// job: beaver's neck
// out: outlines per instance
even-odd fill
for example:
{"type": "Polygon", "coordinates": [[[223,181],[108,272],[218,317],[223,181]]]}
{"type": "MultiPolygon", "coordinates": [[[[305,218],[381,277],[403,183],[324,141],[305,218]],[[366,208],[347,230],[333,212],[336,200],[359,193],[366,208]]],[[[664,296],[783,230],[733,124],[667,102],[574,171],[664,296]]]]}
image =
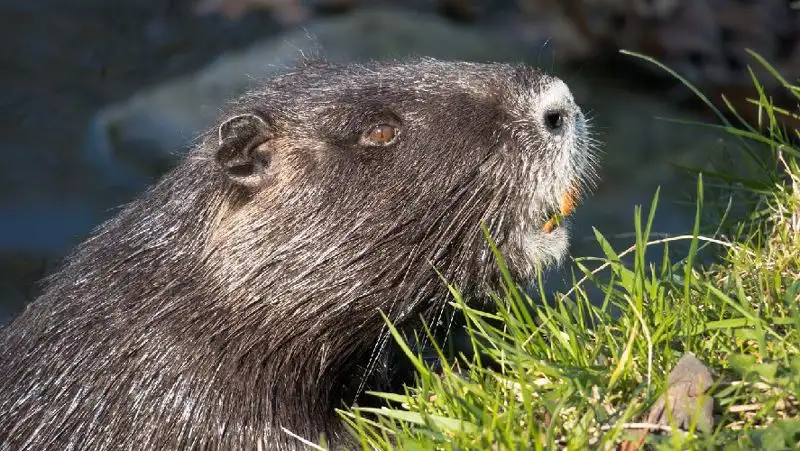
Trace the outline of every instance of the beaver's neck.
{"type": "MultiPolygon", "coordinates": [[[[81,441],[91,450],[93,441],[133,442],[145,448],[198,446],[251,450],[257,440],[265,440],[265,449],[302,449],[301,443],[282,429],[314,442],[324,433],[333,444],[347,439],[335,410],[353,401],[360,389],[375,387],[360,381],[372,361],[377,372],[385,371],[385,363],[372,353],[385,330],[379,309],[394,320],[411,316],[438,281],[433,273],[418,281],[418,272],[379,268],[374,259],[352,259],[365,251],[353,236],[309,237],[300,232],[309,226],[290,215],[285,218],[248,217],[220,229],[220,213],[230,202],[214,186],[194,187],[193,179],[212,180],[202,164],[185,164],[84,243],[61,274],[57,274],[37,305],[19,319],[18,336],[6,342],[18,350],[5,365],[7,384],[0,387],[0,397],[11,399],[19,418],[30,418],[31,432],[39,424],[43,442],[60,436],[81,441]],[[417,299],[404,299],[392,274],[414,288],[417,299]],[[24,382],[35,374],[45,390],[34,393],[24,382]],[[299,237],[300,241],[277,240],[270,232],[299,237]],[[74,393],[58,389],[66,385],[83,388],[74,393]],[[231,227],[251,227],[241,235],[231,227]],[[296,220],[295,231],[284,231],[296,220]]],[[[402,255],[404,264],[423,265],[399,250],[387,248],[375,255],[402,255]]]]}
{"type": "MultiPolygon", "coordinates": [[[[237,242],[239,235],[224,213],[233,211],[229,194],[215,186],[191,187],[186,181],[207,167],[189,162],[170,178],[173,184],[161,183],[107,229],[91,251],[107,264],[90,287],[73,294],[104,304],[105,312],[126,311],[112,322],[104,319],[101,334],[108,334],[108,346],[119,359],[108,361],[152,407],[152,417],[139,415],[136,406],[126,406],[131,412],[117,414],[131,419],[131,430],[145,430],[152,418],[170,418],[191,441],[215,443],[226,449],[254,449],[256,440],[264,440],[264,449],[305,449],[295,435],[316,443],[323,433],[331,445],[347,439],[335,409],[353,400],[349,370],[366,357],[382,323],[378,314],[352,302],[343,312],[344,299],[325,292],[326,288],[307,281],[316,279],[313,272],[304,276],[303,259],[295,259],[266,243],[237,242]],[[172,402],[166,403],[158,397],[172,393],[172,402]],[[139,366],[129,368],[134,359],[139,366]],[[128,353],[133,346],[139,353],[128,353]]],[[[168,443],[175,431],[157,430],[168,443]]],[[[287,222],[277,218],[271,227],[287,222]]],[[[247,219],[239,224],[252,225],[247,219]]]]}

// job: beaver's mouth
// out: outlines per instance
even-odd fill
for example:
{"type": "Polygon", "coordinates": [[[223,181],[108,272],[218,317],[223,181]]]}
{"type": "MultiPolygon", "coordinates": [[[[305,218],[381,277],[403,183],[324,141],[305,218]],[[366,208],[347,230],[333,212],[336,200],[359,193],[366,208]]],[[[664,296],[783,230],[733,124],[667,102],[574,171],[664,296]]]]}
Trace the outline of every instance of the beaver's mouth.
{"type": "Polygon", "coordinates": [[[548,216],[549,218],[544,224],[542,229],[544,233],[549,233],[556,229],[559,225],[561,220],[573,213],[578,204],[579,196],[575,187],[571,187],[560,200],[560,207],[558,211],[553,212],[553,214],[548,216]]]}

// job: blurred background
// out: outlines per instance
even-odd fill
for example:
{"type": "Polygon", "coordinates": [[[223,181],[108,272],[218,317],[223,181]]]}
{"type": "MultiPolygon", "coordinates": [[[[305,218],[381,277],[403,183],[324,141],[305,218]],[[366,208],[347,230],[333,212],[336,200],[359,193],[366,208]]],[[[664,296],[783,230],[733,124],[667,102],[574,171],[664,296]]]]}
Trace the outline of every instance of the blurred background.
{"type": "Polygon", "coordinates": [[[800,75],[800,6],[788,0],[384,0],[31,0],[3,0],[0,4],[0,157],[0,323],[6,321],[37,295],[37,281],[56,266],[67,251],[105,219],[163,174],[215,118],[222,103],[289,67],[303,54],[315,53],[337,62],[419,55],[479,61],[519,61],[539,66],[566,79],[580,104],[593,118],[597,138],[604,142],[602,181],[597,191],[577,212],[572,252],[575,256],[598,254],[591,226],[609,236],[617,247],[632,244],[633,205],[648,205],[657,187],[663,188],[654,231],[673,234],[688,231],[693,221],[695,181],[681,166],[707,167],[736,163],[736,156],[712,130],[672,123],[658,118],[711,121],[715,120],[688,90],[655,66],[619,53],[624,48],[655,57],[692,82],[718,103],[725,93],[748,119],[758,113],[743,100],[754,95],[748,65],[766,82],[768,93],[776,87],[744,49],[757,51],[789,79],[800,75]]]}

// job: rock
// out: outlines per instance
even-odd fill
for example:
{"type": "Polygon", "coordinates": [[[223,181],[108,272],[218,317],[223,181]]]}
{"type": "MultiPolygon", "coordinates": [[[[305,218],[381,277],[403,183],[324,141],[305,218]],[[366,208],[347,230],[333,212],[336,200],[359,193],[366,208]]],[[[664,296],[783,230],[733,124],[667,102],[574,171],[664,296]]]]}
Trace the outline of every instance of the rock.
{"type": "MultiPolygon", "coordinates": [[[[728,0],[567,0],[518,0],[529,27],[552,36],[555,44],[564,48],[557,56],[563,61],[585,61],[594,56],[602,56],[623,49],[639,52],[656,58],[704,90],[715,89],[725,91],[734,87],[753,86],[746,65],[754,66],[762,82],[769,88],[779,86],[744,49],[753,49],[779,70],[789,80],[800,76],[797,58],[800,47],[800,7],[784,0],[766,0],[755,2],[728,0]]],[[[640,66],[661,76],[666,74],[650,64],[640,66]]]]}

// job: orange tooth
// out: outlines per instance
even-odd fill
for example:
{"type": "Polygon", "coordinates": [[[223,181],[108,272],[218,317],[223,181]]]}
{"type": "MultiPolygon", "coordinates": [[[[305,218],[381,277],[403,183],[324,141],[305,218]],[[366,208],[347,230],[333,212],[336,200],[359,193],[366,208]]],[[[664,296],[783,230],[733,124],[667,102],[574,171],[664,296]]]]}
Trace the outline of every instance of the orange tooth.
{"type": "MultiPolygon", "coordinates": [[[[572,186],[563,197],[561,200],[560,211],[560,216],[564,217],[570,215],[576,209],[578,202],[578,191],[576,187],[572,186]]],[[[543,233],[550,233],[556,226],[556,218],[552,218],[543,225],[543,233]]]]}
{"type": "Polygon", "coordinates": [[[573,185],[567,192],[561,200],[560,213],[562,216],[566,216],[570,215],[574,211],[577,206],[578,202],[578,195],[576,187],[573,185]]]}

